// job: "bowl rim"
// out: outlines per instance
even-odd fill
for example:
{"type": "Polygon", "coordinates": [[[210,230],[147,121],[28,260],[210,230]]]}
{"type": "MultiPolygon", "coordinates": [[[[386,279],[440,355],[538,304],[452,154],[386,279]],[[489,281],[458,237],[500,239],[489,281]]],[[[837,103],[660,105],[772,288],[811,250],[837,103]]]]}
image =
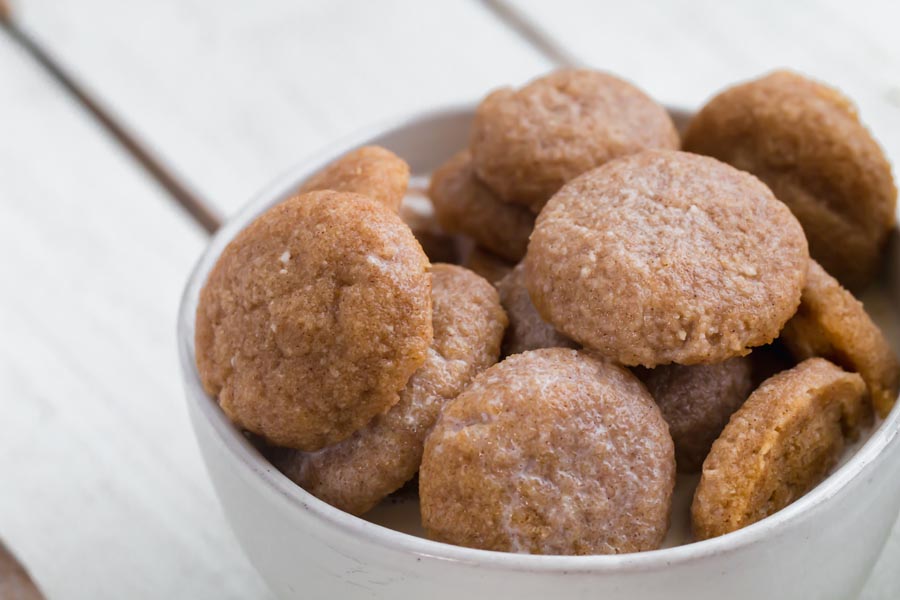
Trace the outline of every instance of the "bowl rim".
{"type": "MultiPolygon", "coordinates": [[[[442,118],[467,116],[474,112],[474,103],[457,103],[437,107],[391,119],[343,138],[288,169],[253,197],[251,201],[230,217],[213,236],[192,269],[182,295],[178,312],[177,333],[180,364],[188,402],[194,403],[215,432],[230,458],[238,463],[270,491],[285,499],[293,510],[306,512],[328,526],[385,548],[421,557],[480,565],[511,571],[600,573],[649,571],[694,561],[760,543],[832,499],[864,472],[869,464],[884,456],[886,448],[900,440],[900,401],[855,454],[810,492],[777,513],[741,529],[716,538],[650,551],[616,555],[530,555],[469,548],[435,541],[391,529],[341,511],[310,494],[273,467],[223,413],[214,399],[205,393],[196,370],[193,333],[197,298],[209,271],[228,242],[254,218],[265,209],[290,195],[302,180],[341,154],[374,138],[442,118]]],[[[668,107],[671,113],[685,115],[691,111],[668,107]]]]}

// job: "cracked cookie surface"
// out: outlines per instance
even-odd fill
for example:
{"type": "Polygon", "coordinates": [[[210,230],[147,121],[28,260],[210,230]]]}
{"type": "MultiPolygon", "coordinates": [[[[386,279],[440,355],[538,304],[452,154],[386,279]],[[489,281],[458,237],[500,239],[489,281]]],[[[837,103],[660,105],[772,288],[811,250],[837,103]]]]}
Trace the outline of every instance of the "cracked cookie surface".
{"type": "Polygon", "coordinates": [[[805,276],[808,251],[802,228],[786,206],[757,178],[711,158],[677,151],[647,151],[616,160],[576,178],[556,193],[538,218],[525,260],[526,284],[538,312],[564,334],[609,359],[628,365],[654,366],[674,362],[684,364],[713,363],[748,353],[752,347],[770,343],[796,310],[805,276]]]}
{"type": "Polygon", "coordinates": [[[195,343],[198,370],[206,392],[217,396],[222,409],[236,424],[279,446],[313,450],[342,440],[399,401],[399,393],[425,360],[432,337],[429,261],[408,228],[397,215],[377,201],[356,194],[326,191],[297,195],[269,209],[236,236],[223,251],[201,291],[196,318],[195,343]]]}
{"type": "Polygon", "coordinates": [[[507,322],[496,291],[487,281],[466,269],[454,265],[436,264],[432,267],[433,291],[433,341],[424,364],[415,372],[400,395],[400,401],[386,413],[375,417],[370,423],[347,439],[313,453],[294,451],[284,454],[274,462],[278,468],[307,491],[334,506],[353,514],[363,514],[413,477],[419,468],[425,439],[445,402],[457,396],[477,373],[495,363],[499,356],[501,339],[507,322]]]}
{"type": "Polygon", "coordinates": [[[430,537],[437,540],[481,549],[542,554],[612,554],[654,549],[660,545],[667,531],[675,470],[672,441],[662,415],[643,385],[629,371],[574,350],[554,348],[516,354],[481,373],[463,393],[447,404],[426,443],[420,474],[420,495],[423,523],[430,537]]]}
{"type": "Polygon", "coordinates": [[[479,179],[504,201],[527,206],[536,214],[563,184],[582,173],[617,157],[652,148],[675,149],[679,148],[679,138],[673,122],[664,108],[632,84],[606,73],[584,69],[563,69],[535,80],[518,90],[500,89],[487,96],[477,108],[470,142],[473,164],[479,179]]]}

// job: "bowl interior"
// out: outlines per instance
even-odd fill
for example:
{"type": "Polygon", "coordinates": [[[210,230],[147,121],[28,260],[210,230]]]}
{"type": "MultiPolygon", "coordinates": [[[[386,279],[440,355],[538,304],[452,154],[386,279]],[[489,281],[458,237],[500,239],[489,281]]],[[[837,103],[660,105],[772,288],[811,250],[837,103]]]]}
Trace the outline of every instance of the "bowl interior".
{"type": "MultiPolygon", "coordinates": [[[[775,515],[731,534],[702,542],[690,543],[689,507],[699,475],[680,476],[673,504],[672,525],[663,549],[631,555],[576,557],[524,556],[456,547],[424,539],[418,513],[418,501],[414,491],[406,488],[388,498],[362,519],[342,512],[320,501],[277,472],[273,476],[266,460],[222,414],[214,399],[203,393],[194,364],[194,316],[199,292],[217,257],[235,234],[267,208],[289,197],[309,175],[353,147],[365,144],[377,144],[392,150],[408,162],[414,175],[424,178],[439,165],[468,143],[468,133],[473,111],[471,105],[441,109],[402,119],[361,133],[335,144],[287,172],[236,215],[216,234],[192,273],[183,297],[179,318],[179,343],[182,366],[189,390],[188,401],[200,403],[201,412],[209,419],[236,461],[243,462],[260,475],[258,485],[271,486],[295,502],[298,510],[310,510],[337,527],[354,529],[360,535],[371,536],[386,544],[429,555],[469,561],[484,560],[506,562],[513,566],[533,568],[618,568],[692,559],[736,545],[753,543],[792,519],[834,495],[893,440],[900,428],[900,405],[896,406],[888,418],[871,429],[859,442],[848,448],[838,468],[814,490],[775,515]]],[[[881,277],[862,297],[868,311],[884,331],[895,350],[900,346],[900,243],[895,231],[881,277]]],[[[686,111],[672,110],[673,117],[681,127],[690,115],[686,111]]]]}

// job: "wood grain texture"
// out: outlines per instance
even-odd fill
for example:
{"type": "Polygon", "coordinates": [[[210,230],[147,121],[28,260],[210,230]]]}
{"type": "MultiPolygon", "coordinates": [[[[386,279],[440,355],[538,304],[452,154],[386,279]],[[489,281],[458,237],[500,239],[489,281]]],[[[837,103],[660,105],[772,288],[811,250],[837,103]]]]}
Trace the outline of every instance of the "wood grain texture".
{"type": "Polygon", "coordinates": [[[205,237],[59,89],[39,72],[4,36],[0,36],[0,253],[0,332],[0,409],[4,424],[0,447],[0,531],[49,598],[232,598],[265,597],[264,587],[239,550],[210,487],[188,424],[176,365],[174,325],[180,289],[205,237]]]}
{"type": "Polygon", "coordinates": [[[417,3],[401,0],[376,2],[275,0],[251,6],[241,0],[167,0],[129,4],[112,0],[83,0],[76,4],[45,0],[31,0],[18,8],[19,20],[35,37],[43,42],[136,131],[191,180],[192,185],[226,212],[234,211],[271,179],[314,151],[362,127],[409,112],[473,98],[502,83],[522,81],[547,69],[550,64],[512,32],[501,27],[494,15],[476,0],[417,3]]]}
{"type": "Polygon", "coordinates": [[[840,87],[857,103],[864,119],[896,162],[900,157],[900,38],[896,33],[896,25],[900,20],[900,4],[889,0],[862,0],[854,3],[841,0],[754,1],[724,2],[713,0],[654,3],[652,9],[640,2],[618,3],[613,7],[586,0],[558,0],[552,3],[535,0],[502,0],[528,16],[553,38],[560,40],[574,57],[588,65],[624,75],[661,101],[677,106],[698,107],[722,88],[741,80],[748,79],[777,68],[789,67],[840,87]]]}

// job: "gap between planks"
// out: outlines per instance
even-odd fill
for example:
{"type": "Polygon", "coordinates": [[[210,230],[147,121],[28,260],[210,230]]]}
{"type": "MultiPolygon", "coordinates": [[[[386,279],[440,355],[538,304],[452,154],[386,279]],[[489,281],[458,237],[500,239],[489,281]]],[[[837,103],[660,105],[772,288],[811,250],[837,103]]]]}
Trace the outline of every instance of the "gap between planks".
{"type": "MultiPolygon", "coordinates": [[[[13,13],[7,0],[0,0],[0,24],[10,37],[24,50],[64,89],[90,114],[95,118],[104,130],[114,138],[196,223],[211,235],[221,226],[222,219],[211,203],[196,192],[170,167],[152,152],[147,144],[125,126],[104,104],[101,99],[94,96],[38,42],[26,31],[16,23],[13,13]]],[[[518,9],[503,0],[480,0],[498,20],[502,24],[520,36],[524,41],[554,64],[561,67],[579,66],[583,64],[547,33],[540,29],[518,9]]]]}

